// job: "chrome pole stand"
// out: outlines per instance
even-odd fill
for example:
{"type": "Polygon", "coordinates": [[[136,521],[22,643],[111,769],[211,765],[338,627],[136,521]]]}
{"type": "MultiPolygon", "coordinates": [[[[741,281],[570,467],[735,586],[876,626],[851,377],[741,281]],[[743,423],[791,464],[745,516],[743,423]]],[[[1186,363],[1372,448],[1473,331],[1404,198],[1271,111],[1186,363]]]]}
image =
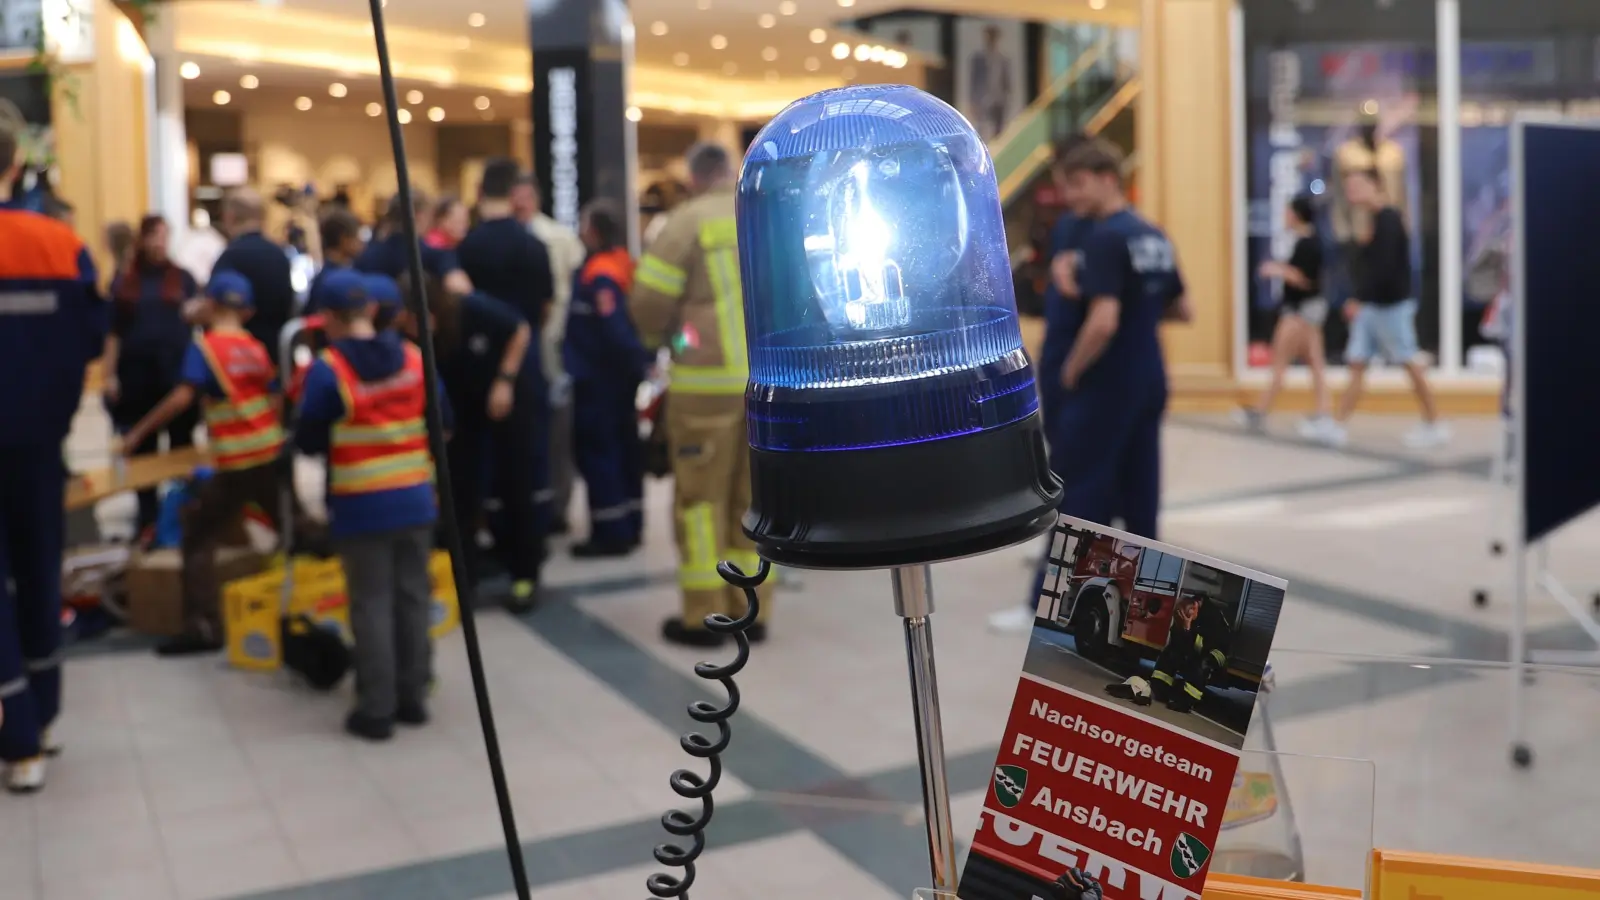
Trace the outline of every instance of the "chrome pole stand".
{"type": "Polygon", "coordinates": [[[934,608],[929,565],[894,568],[891,572],[896,613],[902,617],[905,634],[913,711],[916,725],[924,807],[934,887],[939,891],[955,894],[957,878],[948,781],[930,619],[934,608]]]}

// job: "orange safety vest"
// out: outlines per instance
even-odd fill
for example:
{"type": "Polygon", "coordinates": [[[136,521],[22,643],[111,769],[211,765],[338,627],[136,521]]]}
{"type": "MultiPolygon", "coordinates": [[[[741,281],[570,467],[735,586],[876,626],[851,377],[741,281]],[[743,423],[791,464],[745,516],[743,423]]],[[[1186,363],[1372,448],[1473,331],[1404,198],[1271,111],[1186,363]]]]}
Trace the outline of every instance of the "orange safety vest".
{"type": "Polygon", "coordinates": [[[204,416],[217,471],[246,469],[270,463],[278,457],[285,439],[270,389],[276,371],[265,349],[253,336],[243,332],[207,332],[200,338],[199,345],[210,369],[226,397],[208,399],[204,416]]]}
{"type": "Polygon", "coordinates": [[[347,360],[334,348],[325,349],[322,358],[335,373],[346,410],[344,417],[333,425],[329,457],[330,493],[341,496],[407,488],[433,483],[434,469],[429,450],[425,421],[425,377],[421,354],[415,346],[405,345],[405,363],[398,373],[380,382],[363,382],[347,360]]]}

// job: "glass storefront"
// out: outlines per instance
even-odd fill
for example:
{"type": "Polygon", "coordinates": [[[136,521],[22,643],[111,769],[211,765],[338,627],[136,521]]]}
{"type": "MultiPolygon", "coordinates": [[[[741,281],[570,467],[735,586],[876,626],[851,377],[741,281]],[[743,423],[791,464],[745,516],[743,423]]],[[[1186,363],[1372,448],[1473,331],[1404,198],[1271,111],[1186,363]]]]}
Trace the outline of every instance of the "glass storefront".
{"type": "MultiPolygon", "coordinates": [[[[1263,260],[1287,258],[1296,238],[1284,219],[1284,210],[1298,194],[1312,197],[1325,258],[1324,293],[1334,308],[1352,295],[1354,252],[1370,226],[1370,217],[1347,202],[1343,185],[1350,172],[1376,169],[1392,204],[1400,209],[1411,236],[1413,290],[1419,303],[1417,323],[1421,346],[1437,357],[1440,347],[1439,231],[1436,30],[1435,0],[1240,0],[1243,24],[1247,230],[1245,299],[1249,366],[1264,366],[1278,303],[1278,284],[1257,275],[1263,260]]],[[[1325,330],[1330,361],[1341,362],[1347,337],[1343,316],[1329,315],[1325,330]]]]}
{"type": "MultiPolygon", "coordinates": [[[[1420,343],[1443,367],[1490,374],[1502,370],[1501,355],[1482,327],[1509,289],[1510,216],[1509,123],[1519,111],[1600,118],[1600,3],[1542,0],[1236,0],[1242,22],[1246,227],[1242,296],[1248,367],[1264,367],[1278,304],[1276,283],[1256,276],[1262,260],[1284,257],[1295,240],[1283,221],[1283,209],[1298,193],[1312,195],[1329,268],[1324,283],[1327,299],[1336,306],[1350,294],[1352,250],[1364,225],[1343,200],[1342,174],[1356,167],[1376,169],[1411,231],[1420,343]],[[1459,56],[1453,60],[1459,86],[1459,175],[1441,184],[1438,33],[1441,7],[1450,10],[1459,23],[1459,56]],[[1442,199],[1458,200],[1459,219],[1442,235],[1442,199]],[[1441,277],[1441,254],[1450,254],[1455,276],[1441,277]]],[[[1340,362],[1346,337],[1343,319],[1331,315],[1325,329],[1331,360],[1340,362]]]]}

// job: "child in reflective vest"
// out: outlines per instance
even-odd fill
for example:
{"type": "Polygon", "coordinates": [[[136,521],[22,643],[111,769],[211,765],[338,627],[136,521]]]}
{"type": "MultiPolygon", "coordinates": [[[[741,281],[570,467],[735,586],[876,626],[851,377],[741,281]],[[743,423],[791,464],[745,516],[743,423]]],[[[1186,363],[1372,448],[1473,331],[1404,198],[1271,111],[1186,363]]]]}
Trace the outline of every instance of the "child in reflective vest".
{"type": "MultiPolygon", "coordinates": [[[[214,564],[222,535],[252,504],[273,515],[279,514],[280,458],[284,442],[279,416],[275,365],[267,349],[244,328],[253,306],[251,283],[236,272],[224,270],[213,273],[195,315],[204,330],[185,354],[179,385],[123,437],[122,447],[125,453],[202,397],[215,475],[197,486],[194,499],[184,511],[181,547],[184,632],[157,646],[158,655],[179,656],[220,651],[224,643],[219,613],[221,588],[214,564]]],[[[296,503],[295,519],[304,521],[296,503]]]]}
{"type": "Polygon", "coordinates": [[[425,418],[425,372],[419,350],[393,330],[381,330],[373,323],[381,307],[369,281],[356,273],[336,272],[325,278],[320,294],[328,346],[307,374],[295,432],[295,444],[303,453],[327,456],[329,536],[341,560],[346,578],[356,675],[356,705],[345,721],[347,732],[372,741],[391,738],[395,723],[422,725],[428,720],[425,700],[431,676],[432,647],[429,631],[432,590],[428,564],[438,512],[425,418]]]}

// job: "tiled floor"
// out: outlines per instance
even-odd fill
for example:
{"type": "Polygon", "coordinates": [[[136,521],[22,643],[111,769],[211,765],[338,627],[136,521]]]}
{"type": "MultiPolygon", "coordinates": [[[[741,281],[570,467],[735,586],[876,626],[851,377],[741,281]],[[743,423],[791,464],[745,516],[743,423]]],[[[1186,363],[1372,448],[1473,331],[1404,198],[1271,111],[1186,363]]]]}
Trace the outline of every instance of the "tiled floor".
{"type": "MultiPolygon", "coordinates": [[[[1508,567],[1484,553],[1491,506],[1485,476],[1493,423],[1460,422],[1456,445],[1434,456],[1400,449],[1401,420],[1365,420],[1346,454],[1310,448],[1282,435],[1244,436],[1216,420],[1181,419],[1167,428],[1165,539],[1285,576],[1292,582],[1273,659],[1279,682],[1266,707],[1311,877],[1358,886],[1369,831],[1380,845],[1593,864],[1590,818],[1600,799],[1593,772],[1600,732],[1600,679],[1580,670],[1542,673],[1528,690],[1528,729],[1539,763],[1523,773],[1507,764],[1510,676],[1493,664],[1506,654],[1508,567]],[[1485,610],[1469,602],[1479,585],[1498,593],[1485,610]]],[[[348,696],[315,696],[282,678],[233,672],[217,661],[157,661],[132,640],[82,646],[68,668],[62,756],[43,795],[0,798],[0,900],[217,898],[491,900],[513,896],[460,635],[441,644],[434,724],[377,748],[346,740],[338,729],[348,696]]],[[[927,881],[901,632],[883,574],[799,573],[780,596],[774,634],[739,679],[744,696],[696,896],[743,900],[811,897],[894,898],[927,881]]],[[[674,606],[673,560],[663,484],[652,487],[648,546],[629,560],[579,564],[558,552],[549,570],[550,599],[521,620],[493,610],[480,616],[483,645],[525,860],[540,900],[643,897],[661,811],[674,802],[665,777],[687,760],[676,745],[687,701],[710,695],[690,672],[702,655],[662,646],[655,629],[674,606]]],[[[1031,547],[936,567],[936,638],[958,837],[971,830],[1027,638],[989,634],[985,616],[1022,598],[1031,547]]],[[[1552,565],[1575,586],[1600,583],[1599,523],[1582,521],[1552,542],[1552,565]]],[[[1580,647],[1574,627],[1546,600],[1530,611],[1537,642],[1580,647]]],[[[74,457],[88,464],[102,450],[104,423],[89,415],[77,434],[74,457]]],[[[108,523],[127,513],[125,501],[102,511],[108,523]]],[[[1249,840],[1285,843],[1287,834],[1252,834],[1249,840]]]]}

